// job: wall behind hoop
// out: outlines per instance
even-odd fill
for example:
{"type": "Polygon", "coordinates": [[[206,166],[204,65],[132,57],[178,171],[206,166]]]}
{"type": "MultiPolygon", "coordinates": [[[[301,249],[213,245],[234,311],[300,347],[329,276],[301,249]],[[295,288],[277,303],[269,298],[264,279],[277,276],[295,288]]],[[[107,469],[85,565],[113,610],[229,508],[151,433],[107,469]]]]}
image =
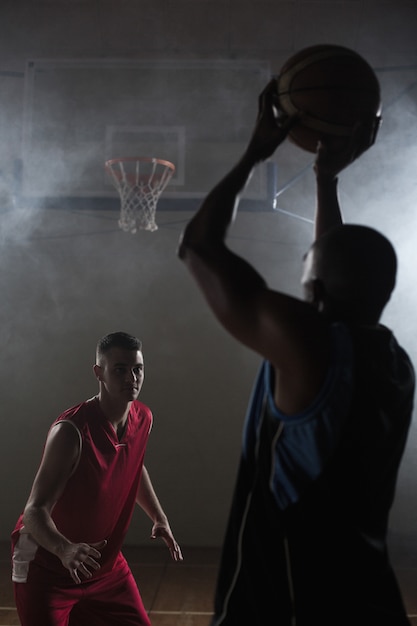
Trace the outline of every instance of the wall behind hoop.
{"type": "MultiPolygon", "coordinates": [[[[115,192],[104,172],[105,159],[127,156],[150,156],[173,161],[178,169],[163,196],[177,198],[202,198],[240,155],[254,125],[257,97],[270,77],[269,64],[264,61],[195,60],[187,61],[148,61],[105,59],[69,59],[65,60],[31,59],[26,63],[22,158],[22,195],[40,198],[95,198],[115,197],[115,192]]],[[[264,200],[267,195],[266,167],[259,167],[244,195],[248,198],[264,200]]]]}

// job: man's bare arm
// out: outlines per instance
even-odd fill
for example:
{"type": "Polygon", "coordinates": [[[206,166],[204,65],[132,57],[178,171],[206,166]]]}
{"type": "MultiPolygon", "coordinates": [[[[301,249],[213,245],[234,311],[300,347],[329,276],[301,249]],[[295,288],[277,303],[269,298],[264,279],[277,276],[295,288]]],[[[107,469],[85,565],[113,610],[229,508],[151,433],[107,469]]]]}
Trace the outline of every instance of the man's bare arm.
{"type": "Polygon", "coordinates": [[[168,519],[160,503],[153,486],[148,472],[145,465],[142,470],[142,475],[137,494],[136,502],[144,511],[153,522],[152,532],[151,536],[153,539],[162,538],[169,549],[173,560],[176,561],[182,561],[183,559],[181,550],[173,535],[168,519]]]}
{"type": "Polygon", "coordinates": [[[82,543],[74,544],[59,532],[51,516],[51,512],[55,504],[61,495],[77,461],[80,449],[80,442],[78,433],[70,424],[60,423],[52,427],[47,439],[42,460],[33,484],[31,492],[24,510],[23,521],[25,532],[29,533],[38,544],[59,558],[63,564],[69,571],[75,583],[81,582],[79,574],[87,578],[91,577],[91,569],[95,570],[100,567],[97,561],[101,555],[97,547],[104,547],[105,541],[96,546],[82,543]]]}
{"type": "Polygon", "coordinates": [[[331,146],[331,142],[324,140],[318,144],[314,169],[316,177],[316,188],[317,192],[316,201],[315,230],[315,240],[331,229],[341,225],[343,221],[338,195],[338,175],[374,144],[381,122],[381,118],[377,116],[366,120],[356,125],[350,137],[338,148],[331,146]]]}
{"type": "Polygon", "coordinates": [[[277,118],[274,106],[275,84],[272,80],[260,96],[258,116],[254,132],[242,157],[236,165],[210,192],[197,213],[188,224],[184,232],[180,246],[179,254],[198,284],[213,312],[225,328],[239,341],[269,360],[278,368],[283,367],[296,373],[297,365],[304,357],[303,352],[313,350],[311,336],[318,345],[320,334],[316,327],[318,320],[316,312],[304,302],[278,291],[270,289],[263,278],[254,267],[241,257],[233,253],[226,244],[227,231],[233,220],[241,191],[249,179],[253,169],[258,163],[268,158],[285,139],[291,126],[297,122],[298,118],[277,118]]]}

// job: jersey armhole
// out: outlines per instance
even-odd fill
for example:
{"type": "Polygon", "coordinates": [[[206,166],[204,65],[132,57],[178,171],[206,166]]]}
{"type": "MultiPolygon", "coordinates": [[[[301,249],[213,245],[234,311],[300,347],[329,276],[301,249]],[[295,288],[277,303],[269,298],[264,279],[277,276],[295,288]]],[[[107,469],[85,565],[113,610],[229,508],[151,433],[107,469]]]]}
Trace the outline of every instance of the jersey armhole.
{"type": "Polygon", "coordinates": [[[75,460],[74,465],[72,469],[69,477],[71,477],[75,472],[79,464],[80,459],[82,450],[82,438],[81,433],[79,429],[76,425],[75,423],[70,420],[59,420],[61,421],[57,421],[54,425],[55,426],[62,424],[67,424],[74,428],[78,436],[79,443],[78,450],[78,454],[76,459],[75,460]]]}

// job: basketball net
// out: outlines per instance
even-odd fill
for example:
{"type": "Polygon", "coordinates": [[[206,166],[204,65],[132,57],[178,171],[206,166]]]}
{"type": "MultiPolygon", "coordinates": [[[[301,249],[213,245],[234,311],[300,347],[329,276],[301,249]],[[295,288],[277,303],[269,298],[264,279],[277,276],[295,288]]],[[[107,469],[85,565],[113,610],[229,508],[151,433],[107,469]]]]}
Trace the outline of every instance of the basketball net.
{"type": "Polygon", "coordinates": [[[162,159],[143,157],[127,157],[109,160],[105,162],[105,168],[121,199],[119,226],[124,232],[136,233],[138,229],[153,231],[158,229],[155,219],[156,210],[158,199],[170,180],[175,171],[175,166],[170,162],[162,159]]]}

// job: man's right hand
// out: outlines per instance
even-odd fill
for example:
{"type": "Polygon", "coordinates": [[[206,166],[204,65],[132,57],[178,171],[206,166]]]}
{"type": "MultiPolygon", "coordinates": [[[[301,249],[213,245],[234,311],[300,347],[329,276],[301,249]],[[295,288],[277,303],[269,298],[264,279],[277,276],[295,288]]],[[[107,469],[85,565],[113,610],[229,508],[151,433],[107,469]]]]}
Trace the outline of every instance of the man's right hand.
{"type": "Polygon", "coordinates": [[[258,115],[255,128],[250,141],[246,153],[250,155],[255,163],[263,161],[271,156],[277,148],[286,138],[290,130],[299,120],[300,116],[289,116],[276,107],[277,89],[277,83],[276,79],[272,79],[267,85],[260,95],[258,103],[258,115]]]}
{"type": "Polygon", "coordinates": [[[80,584],[81,580],[80,576],[89,579],[93,574],[92,570],[96,571],[101,567],[97,560],[101,558],[101,549],[105,547],[108,541],[104,540],[95,544],[79,543],[67,543],[59,555],[61,561],[65,568],[69,570],[71,577],[76,584],[80,584]]]}

